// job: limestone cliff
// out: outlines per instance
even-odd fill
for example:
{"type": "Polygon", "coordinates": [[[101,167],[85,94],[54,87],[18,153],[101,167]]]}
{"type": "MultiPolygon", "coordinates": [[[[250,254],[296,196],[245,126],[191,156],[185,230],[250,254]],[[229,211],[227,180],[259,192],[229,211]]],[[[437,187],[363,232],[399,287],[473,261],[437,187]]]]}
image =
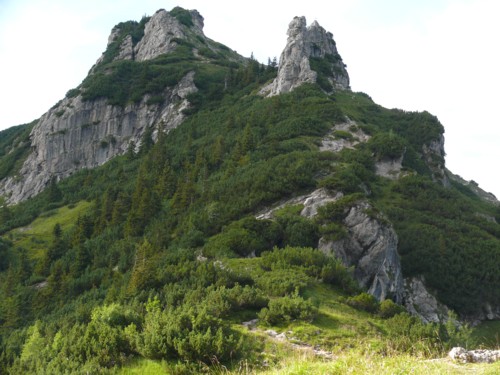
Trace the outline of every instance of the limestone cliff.
{"type": "Polygon", "coordinates": [[[349,77],[338,51],[332,34],[328,32],[315,21],[308,28],[305,17],[295,17],[289,25],[287,34],[288,38],[286,46],[281,55],[279,65],[278,75],[275,80],[261,91],[262,94],[271,96],[292,91],[295,88],[305,83],[322,83],[318,80],[328,81],[327,85],[331,85],[331,88],[344,89],[349,89],[349,77]],[[314,70],[315,66],[311,66],[311,62],[321,64],[321,69],[314,70]]]}
{"type": "Polygon", "coordinates": [[[145,130],[149,127],[157,126],[167,131],[179,125],[184,118],[182,110],[188,107],[187,95],[197,90],[193,82],[194,73],[188,73],[174,88],[166,90],[164,103],[147,105],[148,95],[139,104],[130,104],[125,107],[109,105],[105,98],[92,101],[83,101],[81,96],[66,98],[57,106],[51,109],[42,116],[30,135],[32,151],[23,165],[17,177],[10,177],[2,182],[0,193],[8,198],[9,203],[16,203],[36,195],[44,189],[52,178],[62,179],[83,168],[93,168],[103,164],[115,156],[125,153],[131,143],[137,147],[145,130]]]}
{"type": "Polygon", "coordinates": [[[400,260],[397,250],[398,238],[392,226],[380,218],[369,215],[371,207],[367,202],[359,202],[351,207],[343,222],[347,232],[347,237],[336,241],[331,241],[325,238],[321,238],[318,246],[323,252],[332,254],[340,258],[346,266],[353,266],[355,270],[355,277],[361,285],[379,300],[390,298],[399,303],[403,303],[403,281],[400,260]]]}
{"type": "MultiPolygon", "coordinates": [[[[30,134],[31,152],[17,175],[0,181],[0,196],[5,196],[10,204],[16,203],[36,195],[42,191],[54,176],[59,180],[82,168],[94,168],[125,152],[131,143],[137,147],[145,130],[150,126],[167,131],[179,125],[184,118],[183,110],[190,106],[187,98],[190,93],[197,91],[194,81],[194,72],[189,72],[173,87],[167,87],[162,94],[162,102],[149,103],[150,95],[145,95],[140,102],[129,103],[124,106],[110,105],[105,97],[92,100],[84,100],[85,87],[80,87],[76,96],[69,95],[42,116],[30,134]]],[[[95,69],[112,56],[112,61],[121,60],[131,60],[144,61],[175,50],[180,40],[198,36],[198,41],[203,38],[203,19],[197,11],[182,11],[185,18],[179,18],[164,10],[159,10],[145,23],[143,37],[134,46],[133,35],[123,33],[120,26],[114,27],[108,40],[108,49],[97,61],[90,73],[95,75],[95,69]],[[112,43],[120,42],[119,49],[113,52],[112,43]]]]}

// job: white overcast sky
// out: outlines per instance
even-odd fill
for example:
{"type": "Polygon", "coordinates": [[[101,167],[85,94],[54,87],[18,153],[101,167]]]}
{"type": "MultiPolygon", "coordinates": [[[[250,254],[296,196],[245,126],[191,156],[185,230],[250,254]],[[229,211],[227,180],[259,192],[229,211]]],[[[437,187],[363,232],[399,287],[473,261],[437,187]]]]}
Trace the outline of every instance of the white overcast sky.
{"type": "Polygon", "coordinates": [[[288,24],[294,16],[306,16],[308,24],[316,20],[333,35],[350,75],[352,90],[367,92],[377,103],[389,108],[409,110],[426,110],[437,116],[445,128],[446,167],[467,180],[473,179],[484,189],[500,197],[500,177],[495,165],[500,159],[500,117],[498,112],[500,95],[500,0],[289,0],[285,1],[187,0],[0,0],[0,129],[29,122],[39,117],[81,81],[105,48],[110,30],[120,21],[139,20],[161,8],[169,10],[178,5],[188,9],[197,9],[205,19],[204,34],[246,56],[253,53],[261,63],[280,54],[285,45],[288,24]]]}

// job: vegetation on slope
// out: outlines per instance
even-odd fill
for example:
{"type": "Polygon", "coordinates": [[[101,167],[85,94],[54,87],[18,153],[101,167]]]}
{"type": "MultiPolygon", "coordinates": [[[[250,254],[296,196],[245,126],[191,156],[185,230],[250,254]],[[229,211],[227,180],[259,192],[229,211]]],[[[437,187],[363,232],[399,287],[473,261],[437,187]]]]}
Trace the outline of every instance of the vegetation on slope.
{"type": "Polygon", "coordinates": [[[13,176],[18,172],[30,151],[29,133],[36,122],[35,120],[33,123],[15,126],[0,132],[0,180],[1,180],[9,176],[13,176]]]}
{"type": "Polygon", "coordinates": [[[305,85],[290,93],[266,99],[254,94],[260,84],[274,76],[275,68],[262,66],[253,60],[236,66],[222,55],[200,64],[188,44],[180,44],[176,53],[145,63],[117,61],[107,63],[81,85],[86,100],[102,97],[119,106],[139,100],[146,94],[157,95],[193,69],[200,92],[190,98],[193,104],[183,125],[167,134],[161,132],[155,145],[147,131],[138,154],[131,151],[94,170],[82,170],[32,199],[12,207],[2,207],[0,219],[0,296],[1,372],[22,373],[98,372],[125,366],[168,366],[172,372],[198,372],[207,366],[238,366],[244,363],[254,372],[283,364],[285,343],[276,343],[264,334],[264,329],[292,330],[296,339],[334,353],[333,365],[307,362],[302,369],[344,368],[354,360],[342,352],[355,346],[365,357],[394,355],[398,358],[439,356],[453,343],[466,343],[465,331],[449,325],[426,325],[402,312],[392,302],[378,303],[357,288],[348,269],[313,248],[321,235],[342,238],[345,209],[359,200],[368,200],[394,224],[400,240],[400,249],[405,275],[423,274],[441,299],[462,314],[485,302],[499,303],[499,225],[485,218],[499,215],[499,210],[480,201],[464,187],[453,184],[446,189],[432,180],[433,173],[422,156],[422,146],[439,139],[444,129],[431,114],[388,110],[374,104],[366,94],[340,92],[327,96],[317,85],[305,85]],[[278,212],[275,220],[257,220],[254,213],[277,202],[318,187],[345,193],[344,199],[322,211],[314,221],[299,216],[300,207],[288,207],[278,212]],[[372,137],[368,142],[336,154],[317,151],[320,141],[335,123],[344,122],[347,115],[372,137]],[[375,160],[401,156],[408,176],[394,182],[375,175],[375,160]],[[261,323],[257,332],[242,329],[240,322],[258,317],[261,323]],[[22,234],[43,233],[43,244],[34,237],[20,239],[20,227],[30,226],[22,234]]]}

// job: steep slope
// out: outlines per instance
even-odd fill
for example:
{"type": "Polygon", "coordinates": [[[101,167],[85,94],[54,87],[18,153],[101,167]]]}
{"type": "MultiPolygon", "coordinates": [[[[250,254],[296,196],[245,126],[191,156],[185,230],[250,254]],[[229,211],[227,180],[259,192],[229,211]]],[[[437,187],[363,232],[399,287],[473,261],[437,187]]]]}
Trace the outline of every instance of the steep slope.
{"type": "Polygon", "coordinates": [[[58,103],[40,118],[30,134],[31,152],[17,173],[7,178],[0,176],[0,195],[4,195],[9,203],[17,203],[38,194],[45,189],[53,177],[59,180],[68,176],[80,169],[97,167],[114,157],[125,153],[128,148],[138,149],[143,135],[149,128],[154,132],[176,128],[185,118],[184,111],[190,106],[188,96],[198,91],[195,81],[196,68],[185,63],[200,61],[208,62],[223,56],[230,61],[244,61],[241,57],[225,47],[206,38],[203,33],[203,19],[198,12],[176,8],[169,12],[161,9],[150,18],[145,18],[139,23],[131,21],[117,25],[111,32],[106,50],[92,69],[90,74],[78,88],[70,90],[65,98],[58,103]]]}

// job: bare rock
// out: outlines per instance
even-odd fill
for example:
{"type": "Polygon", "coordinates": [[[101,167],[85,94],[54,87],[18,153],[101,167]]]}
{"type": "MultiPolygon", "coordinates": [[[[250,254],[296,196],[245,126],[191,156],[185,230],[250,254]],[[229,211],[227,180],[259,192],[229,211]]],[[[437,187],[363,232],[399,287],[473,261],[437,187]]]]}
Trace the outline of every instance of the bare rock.
{"type": "MultiPolygon", "coordinates": [[[[403,303],[403,281],[400,260],[397,250],[397,236],[391,225],[382,218],[371,217],[368,213],[372,207],[367,203],[361,202],[351,207],[344,223],[349,236],[338,241],[331,241],[325,238],[320,239],[318,248],[327,254],[335,255],[348,267],[353,266],[355,270],[355,277],[360,284],[379,300],[391,298],[398,303],[403,303]]],[[[257,219],[272,219],[274,212],[288,205],[304,204],[301,215],[305,217],[312,218],[317,215],[318,208],[343,197],[342,193],[331,194],[325,189],[317,189],[309,194],[294,198],[280,203],[274,207],[258,214],[257,219]]]]}
{"type": "Polygon", "coordinates": [[[409,313],[420,318],[423,322],[428,323],[434,322],[435,323],[445,322],[448,318],[449,311],[447,307],[439,302],[437,300],[426,288],[423,277],[417,277],[413,278],[409,278],[404,280],[404,306],[409,313]]]}
{"type": "Polygon", "coordinates": [[[115,59],[116,60],[134,60],[134,52],[132,36],[131,35],[127,35],[120,46],[120,51],[118,55],[115,59]]]}
{"type": "Polygon", "coordinates": [[[304,206],[301,212],[302,216],[309,218],[316,216],[319,207],[323,206],[328,203],[339,199],[344,196],[342,193],[330,194],[326,189],[320,188],[308,194],[300,196],[278,203],[274,207],[266,209],[258,214],[255,218],[260,219],[272,219],[275,212],[285,207],[286,206],[302,204],[304,206]]]}
{"type": "Polygon", "coordinates": [[[361,202],[351,207],[344,223],[348,233],[347,237],[337,241],[330,241],[322,237],[318,246],[323,252],[333,254],[342,260],[345,266],[353,266],[355,271],[354,275],[358,282],[380,301],[389,298],[400,304],[403,300],[403,281],[400,260],[397,250],[398,238],[392,226],[381,218],[372,217],[368,213],[372,207],[366,202],[361,202]]]}
{"type": "Polygon", "coordinates": [[[395,159],[389,159],[377,161],[375,164],[375,173],[379,176],[394,180],[398,179],[401,175],[403,156],[395,159]]]}
{"type": "Polygon", "coordinates": [[[44,114],[32,131],[30,137],[32,151],[24,163],[18,175],[0,181],[0,195],[5,196],[10,204],[17,203],[41,192],[53,177],[61,179],[82,168],[93,168],[103,164],[115,156],[125,153],[131,142],[138,146],[145,130],[150,127],[168,131],[178,126],[184,119],[183,110],[189,106],[187,95],[198,90],[194,84],[194,72],[190,72],[173,88],[166,90],[164,103],[147,105],[148,95],[140,103],[128,105],[124,107],[108,105],[106,98],[92,101],[83,101],[81,95],[74,98],[65,98],[61,103],[44,114]]]}
{"type": "Polygon", "coordinates": [[[467,350],[461,347],[454,347],[449,353],[449,357],[453,360],[462,363],[492,363],[500,360],[500,350],[488,350],[484,349],[472,350],[467,350]]]}
{"type": "Polygon", "coordinates": [[[262,94],[270,96],[288,92],[305,83],[315,83],[317,78],[317,73],[311,69],[309,58],[314,57],[323,58],[328,57],[335,60],[328,78],[333,87],[341,89],[349,89],[349,77],[344,64],[338,53],[332,33],[328,32],[316,22],[307,27],[305,17],[296,17],[290,22],[287,34],[288,36],[287,44],[281,55],[279,64],[278,75],[275,80],[261,91],[262,94]]]}
{"type": "Polygon", "coordinates": [[[448,187],[450,184],[446,171],[445,166],[445,162],[444,137],[442,134],[439,139],[432,141],[428,144],[424,144],[422,148],[424,159],[432,172],[432,176],[435,181],[440,182],[444,186],[448,187]]]}
{"type": "MultiPolygon", "coordinates": [[[[157,11],[145,25],[144,36],[138,43],[135,48],[136,61],[150,60],[162,54],[168,53],[176,48],[178,44],[177,39],[186,39],[188,30],[177,18],[173,17],[170,13],[163,9],[157,11]]],[[[190,29],[196,34],[203,35],[203,18],[195,9],[190,11],[194,26],[190,29]]]]}
{"type": "Polygon", "coordinates": [[[335,125],[329,133],[321,140],[320,151],[324,151],[339,152],[345,148],[352,149],[358,144],[363,142],[367,142],[371,137],[365,133],[357,126],[355,122],[347,118],[345,122],[340,124],[335,125]],[[338,132],[345,132],[351,135],[349,137],[342,137],[338,136],[338,132]]]}

